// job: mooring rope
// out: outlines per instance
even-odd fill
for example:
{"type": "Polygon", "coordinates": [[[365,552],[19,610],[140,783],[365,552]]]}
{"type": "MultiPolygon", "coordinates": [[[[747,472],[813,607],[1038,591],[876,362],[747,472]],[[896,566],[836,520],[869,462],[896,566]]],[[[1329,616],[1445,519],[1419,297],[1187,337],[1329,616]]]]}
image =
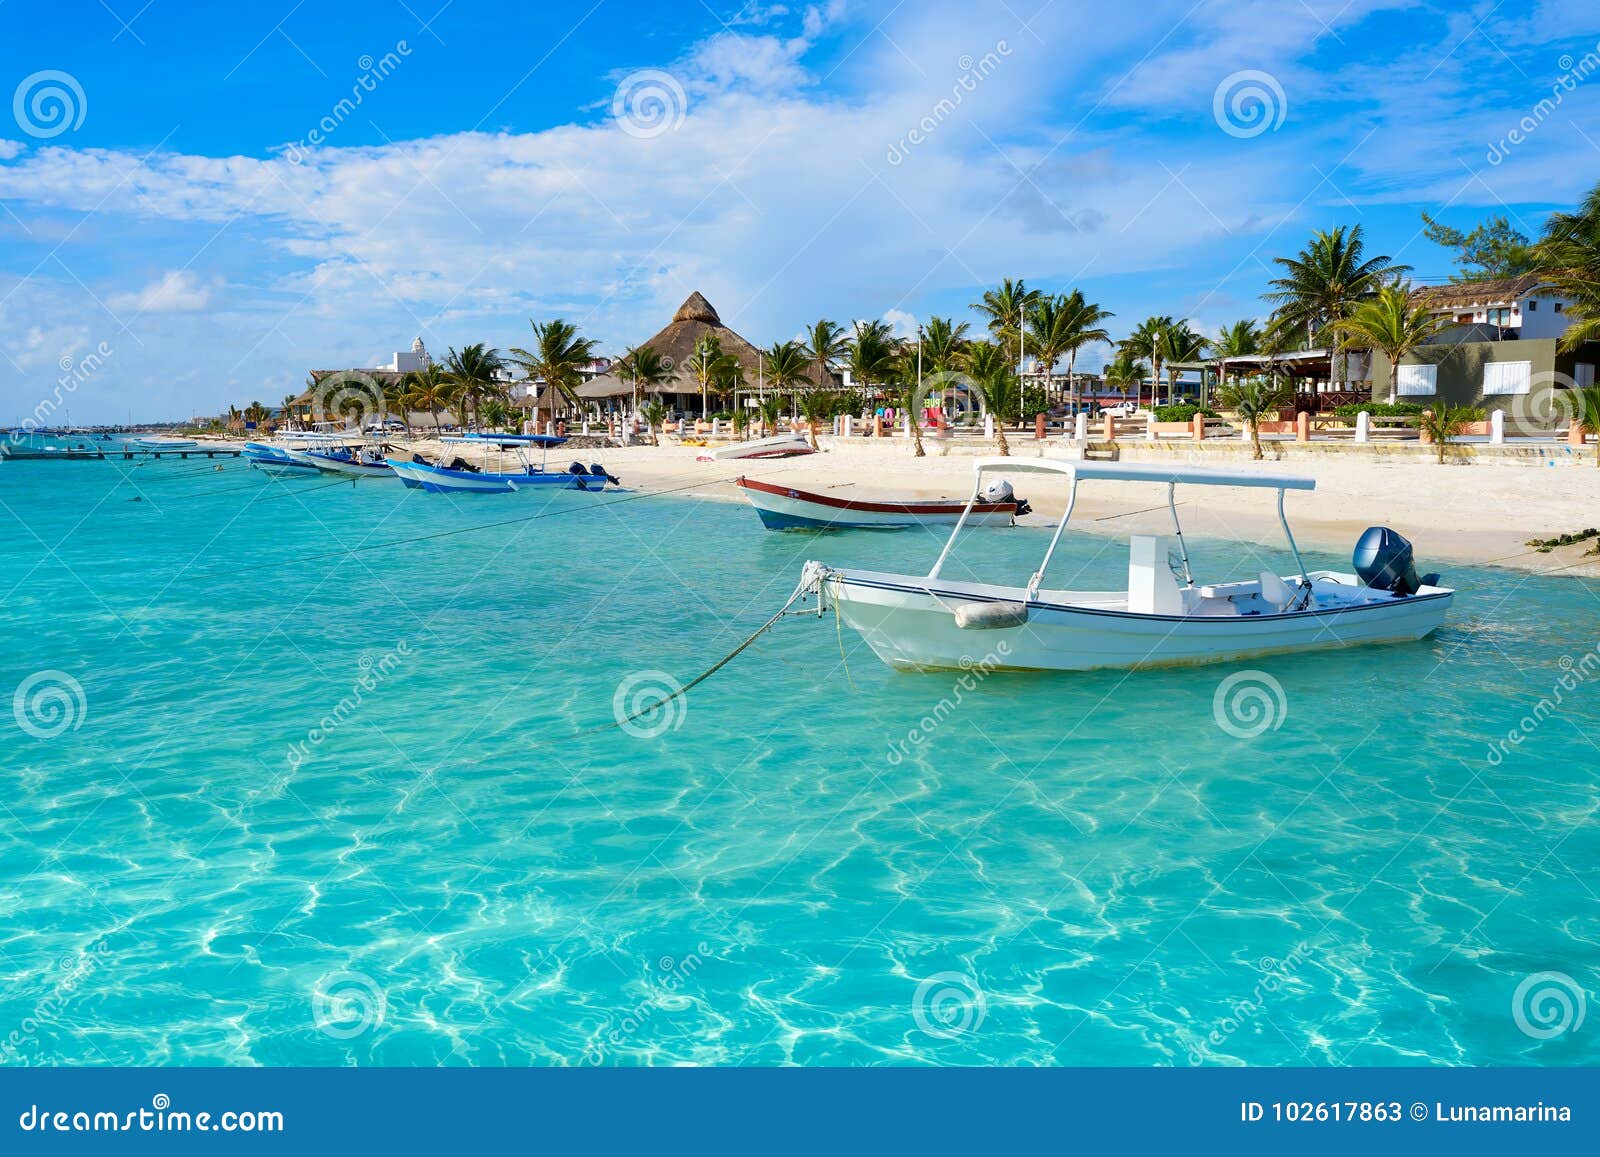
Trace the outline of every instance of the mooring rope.
{"type": "Polygon", "coordinates": [[[686,694],[693,688],[709,678],[749,647],[763,634],[789,613],[792,606],[809,592],[803,577],[800,583],[783,606],[764,623],[735,648],[695,678],[672,693],[623,718],[579,732],[577,736],[591,735],[623,727],[661,708],[686,694]]]}

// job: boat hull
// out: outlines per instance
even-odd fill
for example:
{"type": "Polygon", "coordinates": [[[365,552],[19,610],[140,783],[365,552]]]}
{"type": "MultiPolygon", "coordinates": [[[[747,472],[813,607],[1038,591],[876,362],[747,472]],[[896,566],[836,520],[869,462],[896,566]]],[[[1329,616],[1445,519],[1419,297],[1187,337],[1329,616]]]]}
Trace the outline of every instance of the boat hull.
{"type": "MultiPolygon", "coordinates": [[[[898,668],[1077,671],[1199,665],[1297,651],[1420,640],[1442,625],[1454,592],[1427,586],[1411,597],[1284,613],[1241,616],[1178,616],[1135,614],[1110,607],[1116,595],[1071,595],[1067,592],[1044,592],[1027,603],[1027,622],[988,630],[958,627],[955,609],[977,603],[1007,603],[1008,599],[971,590],[976,584],[933,583],[911,576],[830,570],[822,580],[823,597],[887,664],[898,668]],[[1106,607],[1066,605],[1064,597],[1104,600],[1106,607]]],[[[1024,591],[1014,591],[1018,603],[1024,600],[1024,591]]]]}
{"type": "MultiPolygon", "coordinates": [[[[735,481],[767,529],[891,529],[930,525],[955,525],[968,505],[964,500],[932,500],[920,502],[875,501],[847,499],[741,478],[735,481]]],[[[1016,503],[976,503],[966,525],[1012,525],[1015,519],[1016,503]]]]}
{"type": "Polygon", "coordinates": [[[356,477],[393,477],[393,472],[388,462],[366,463],[333,456],[318,452],[286,448],[284,452],[292,462],[313,467],[321,472],[356,477]]]}
{"type": "Polygon", "coordinates": [[[811,447],[804,435],[786,435],[706,449],[697,456],[697,461],[714,461],[781,458],[812,454],[818,452],[811,447]]]}
{"type": "Polygon", "coordinates": [[[389,459],[388,466],[407,487],[430,493],[510,493],[540,490],[561,489],[597,492],[606,487],[607,479],[602,476],[553,472],[521,473],[491,473],[456,470],[420,462],[389,459]]]}

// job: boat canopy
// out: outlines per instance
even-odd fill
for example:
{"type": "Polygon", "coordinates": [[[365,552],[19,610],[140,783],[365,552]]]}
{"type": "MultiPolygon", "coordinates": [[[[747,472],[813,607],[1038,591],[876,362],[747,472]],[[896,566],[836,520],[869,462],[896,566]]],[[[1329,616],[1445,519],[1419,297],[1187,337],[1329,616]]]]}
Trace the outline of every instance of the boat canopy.
{"type": "Polygon", "coordinates": [[[505,447],[534,445],[548,448],[565,443],[569,439],[560,436],[529,434],[502,434],[468,433],[463,435],[444,437],[440,441],[455,443],[488,443],[505,447]]]}
{"type": "Polygon", "coordinates": [[[977,459],[974,464],[975,475],[988,470],[1001,469],[1011,472],[1042,472],[1068,475],[1075,479],[1094,479],[1219,486],[1249,487],[1281,490],[1314,490],[1316,479],[1304,476],[1278,475],[1156,463],[1114,463],[1042,458],[1036,459],[991,456],[977,459]]]}

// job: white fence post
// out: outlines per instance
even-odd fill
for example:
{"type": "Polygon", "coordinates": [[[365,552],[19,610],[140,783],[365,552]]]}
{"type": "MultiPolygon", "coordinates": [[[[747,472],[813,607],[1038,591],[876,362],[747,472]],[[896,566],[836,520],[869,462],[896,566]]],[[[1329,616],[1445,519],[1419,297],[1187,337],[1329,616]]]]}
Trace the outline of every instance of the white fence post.
{"type": "Polygon", "coordinates": [[[842,424],[842,437],[847,438],[853,436],[853,417],[849,415],[844,415],[841,420],[842,424]]]}
{"type": "Polygon", "coordinates": [[[1494,445],[1503,445],[1505,437],[1504,422],[1505,415],[1503,410],[1497,409],[1490,413],[1490,442],[1494,445]]]}
{"type": "Polygon", "coordinates": [[[1077,442],[1082,443],[1087,441],[1088,435],[1088,416],[1086,412],[1079,412],[1075,417],[1074,438],[1077,442]]]}
{"type": "Polygon", "coordinates": [[[911,419],[909,415],[903,418],[902,426],[903,436],[909,439],[912,435],[911,419]]]}
{"type": "Polygon", "coordinates": [[[995,435],[994,419],[992,414],[986,412],[983,416],[984,418],[984,434],[986,439],[992,439],[995,435]]]}
{"type": "Polygon", "coordinates": [[[1157,436],[1155,428],[1156,421],[1153,409],[1146,414],[1146,440],[1153,442],[1157,440],[1157,436]]]}
{"type": "Polygon", "coordinates": [[[1356,421],[1355,440],[1356,444],[1367,444],[1370,439],[1370,413],[1364,410],[1358,412],[1356,421]]]}

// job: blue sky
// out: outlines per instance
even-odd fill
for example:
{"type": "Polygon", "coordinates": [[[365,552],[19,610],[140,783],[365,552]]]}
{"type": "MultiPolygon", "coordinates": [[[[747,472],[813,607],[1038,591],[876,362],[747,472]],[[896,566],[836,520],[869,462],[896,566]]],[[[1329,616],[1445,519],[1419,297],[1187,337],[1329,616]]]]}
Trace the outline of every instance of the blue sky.
{"type": "Polygon", "coordinates": [[[529,317],[576,319],[612,353],[653,333],[692,289],[702,290],[735,328],[760,344],[790,337],[813,318],[964,316],[983,288],[1009,274],[1050,290],[1077,286],[1115,313],[1114,334],[1153,312],[1183,316],[1206,330],[1260,314],[1272,257],[1297,250],[1313,228],[1360,223],[1374,252],[1393,254],[1433,281],[1451,273],[1450,255],[1420,237],[1420,209],[1463,227],[1500,212],[1529,232],[1600,179],[1600,47],[1592,3],[1534,0],[1518,5],[1291,0],[1115,5],[1059,0],[781,4],[346,0],[203,5],[164,0],[0,4],[0,172],[0,423],[22,419],[92,350],[110,351],[67,394],[74,422],[186,416],[295,392],[308,369],[375,364],[420,334],[435,352],[466,343],[526,344],[529,317]]]}

